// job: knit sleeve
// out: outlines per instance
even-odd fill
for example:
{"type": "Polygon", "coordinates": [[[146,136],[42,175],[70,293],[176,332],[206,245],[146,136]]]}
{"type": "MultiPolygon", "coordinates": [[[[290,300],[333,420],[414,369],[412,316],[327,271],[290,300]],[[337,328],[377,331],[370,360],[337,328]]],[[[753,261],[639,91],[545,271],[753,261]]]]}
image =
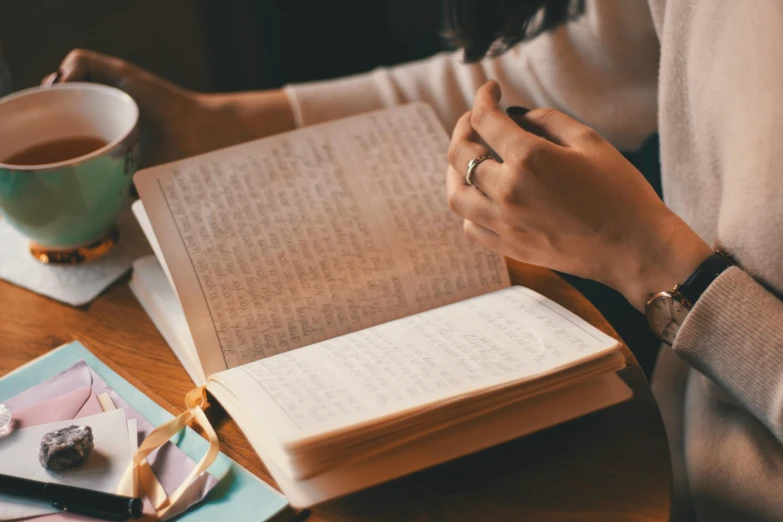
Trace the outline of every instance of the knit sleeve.
{"type": "Polygon", "coordinates": [[[783,302],[739,268],[733,267],[721,274],[708,288],[694,306],[677,334],[673,348],[678,355],[697,370],[718,384],[774,433],[779,439],[783,441],[783,374],[780,370],[783,366],[783,302]]]}
{"type": "Polygon", "coordinates": [[[463,64],[460,53],[443,53],[424,60],[393,67],[382,67],[371,72],[340,79],[291,85],[285,88],[298,124],[302,126],[414,101],[427,102],[434,108],[449,132],[464,112],[470,108],[475,90],[488,79],[495,79],[500,83],[506,104],[532,107],[553,107],[569,114],[591,126],[620,148],[632,149],[638,145],[656,129],[657,79],[659,45],[646,0],[590,0],[584,16],[556,30],[519,45],[501,56],[474,64],[463,64]]]}

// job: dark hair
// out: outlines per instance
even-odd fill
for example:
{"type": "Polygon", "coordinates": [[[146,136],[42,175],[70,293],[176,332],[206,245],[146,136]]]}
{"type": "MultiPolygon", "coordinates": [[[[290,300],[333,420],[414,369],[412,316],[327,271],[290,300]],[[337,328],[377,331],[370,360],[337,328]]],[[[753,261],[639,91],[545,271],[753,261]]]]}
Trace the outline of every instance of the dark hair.
{"type": "Polygon", "coordinates": [[[487,55],[494,56],[501,54],[520,41],[532,38],[550,30],[582,14],[584,10],[584,0],[445,0],[444,12],[446,29],[445,36],[453,46],[464,49],[464,58],[466,62],[475,62],[487,55]]]}

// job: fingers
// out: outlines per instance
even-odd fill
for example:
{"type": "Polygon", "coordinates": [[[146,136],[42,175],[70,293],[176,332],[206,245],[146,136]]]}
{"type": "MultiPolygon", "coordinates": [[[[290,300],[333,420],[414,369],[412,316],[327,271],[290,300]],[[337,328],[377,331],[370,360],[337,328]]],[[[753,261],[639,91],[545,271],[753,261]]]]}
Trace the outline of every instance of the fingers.
{"type": "Polygon", "coordinates": [[[449,165],[447,176],[447,194],[449,206],[454,213],[460,216],[471,220],[485,227],[492,229],[497,217],[497,208],[494,202],[480,191],[473,187],[466,185],[464,176],[449,165]]]}
{"type": "Polygon", "coordinates": [[[566,147],[577,147],[587,142],[591,142],[596,139],[603,140],[596,131],[562,112],[549,108],[539,108],[527,112],[522,118],[526,127],[531,131],[559,145],[566,147]]]}
{"type": "Polygon", "coordinates": [[[43,87],[51,87],[53,84],[58,82],[60,77],[60,71],[56,71],[52,73],[43,78],[40,85],[43,87]]]}
{"type": "Polygon", "coordinates": [[[463,232],[468,239],[486,248],[497,252],[501,252],[501,239],[500,235],[466,218],[463,222],[463,232]]]}
{"type": "Polygon", "coordinates": [[[479,143],[480,138],[473,128],[470,122],[471,111],[467,111],[459,118],[452,133],[452,144],[455,140],[468,141],[479,143]]]}
{"type": "MultiPolygon", "coordinates": [[[[477,136],[470,124],[470,111],[459,119],[452,136],[452,140],[448,152],[449,164],[458,172],[462,173],[464,182],[469,164],[473,159],[490,154],[488,149],[476,142],[477,136]]],[[[502,165],[493,160],[484,160],[473,169],[472,179],[474,186],[492,197],[495,185],[502,178],[502,165]]]]}
{"type": "Polygon", "coordinates": [[[548,148],[556,146],[543,139],[522,129],[506,112],[499,107],[500,89],[496,82],[491,81],[480,87],[476,94],[470,118],[470,123],[473,129],[492,149],[498,153],[504,162],[518,158],[532,148],[548,148]]]}
{"type": "Polygon", "coordinates": [[[465,179],[469,162],[474,158],[488,154],[488,150],[474,141],[477,137],[470,124],[470,112],[460,118],[454,130],[448,154],[450,163],[447,173],[447,192],[449,205],[454,213],[464,218],[471,223],[470,227],[478,227],[487,232],[496,235],[491,228],[496,219],[497,208],[494,202],[480,190],[481,183],[486,182],[491,185],[490,180],[499,178],[501,174],[501,165],[493,160],[486,160],[474,168],[473,179],[475,186],[467,185],[465,179]]]}
{"type": "Polygon", "coordinates": [[[61,82],[74,81],[88,81],[113,85],[133,71],[135,67],[120,59],[91,51],[76,49],[68,54],[61,64],[59,69],[61,82]]]}

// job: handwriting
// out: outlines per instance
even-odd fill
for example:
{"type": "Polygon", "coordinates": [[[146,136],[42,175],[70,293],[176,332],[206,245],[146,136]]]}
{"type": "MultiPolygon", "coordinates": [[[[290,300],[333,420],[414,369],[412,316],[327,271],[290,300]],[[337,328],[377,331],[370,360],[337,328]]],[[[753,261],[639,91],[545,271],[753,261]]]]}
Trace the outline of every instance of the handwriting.
{"type": "Polygon", "coordinates": [[[447,138],[430,111],[422,106],[410,106],[300,131],[237,147],[233,154],[182,163],[160,179],[164,194],[200,283],[229,368],[495,290],[509,285],[503,257],[468,243],[462,232],[461,221],[450,212],[444,198],[447,138]]]}

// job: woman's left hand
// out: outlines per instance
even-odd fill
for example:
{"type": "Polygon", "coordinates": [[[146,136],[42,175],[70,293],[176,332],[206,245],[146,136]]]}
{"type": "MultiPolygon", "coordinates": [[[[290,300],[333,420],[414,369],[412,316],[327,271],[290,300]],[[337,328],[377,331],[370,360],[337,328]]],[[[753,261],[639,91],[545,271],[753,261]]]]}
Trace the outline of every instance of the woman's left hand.
{"type": "Polygon", "coordinates": [[[448,200],[453,211],[464,218],[464,232],[470,239],[512,258],[601,282],[621,292],[637,308],[642,309],[650,293],[671,289],[688,277],[711,252],[710,247],[683,221],[666,207],[639,171],[594,130],[553,109],[534,109],[522,117],[525,130],[499,107],[500,89],[496,82],[489,82],[478,90],[472,110],[460,119],[454,131],[449,151],[448,200]],[[502,161],[485,160],[474,169],[473,186],[467,185],[465,177],[469,160],[489,153],[482,139],[502,161]]]}

